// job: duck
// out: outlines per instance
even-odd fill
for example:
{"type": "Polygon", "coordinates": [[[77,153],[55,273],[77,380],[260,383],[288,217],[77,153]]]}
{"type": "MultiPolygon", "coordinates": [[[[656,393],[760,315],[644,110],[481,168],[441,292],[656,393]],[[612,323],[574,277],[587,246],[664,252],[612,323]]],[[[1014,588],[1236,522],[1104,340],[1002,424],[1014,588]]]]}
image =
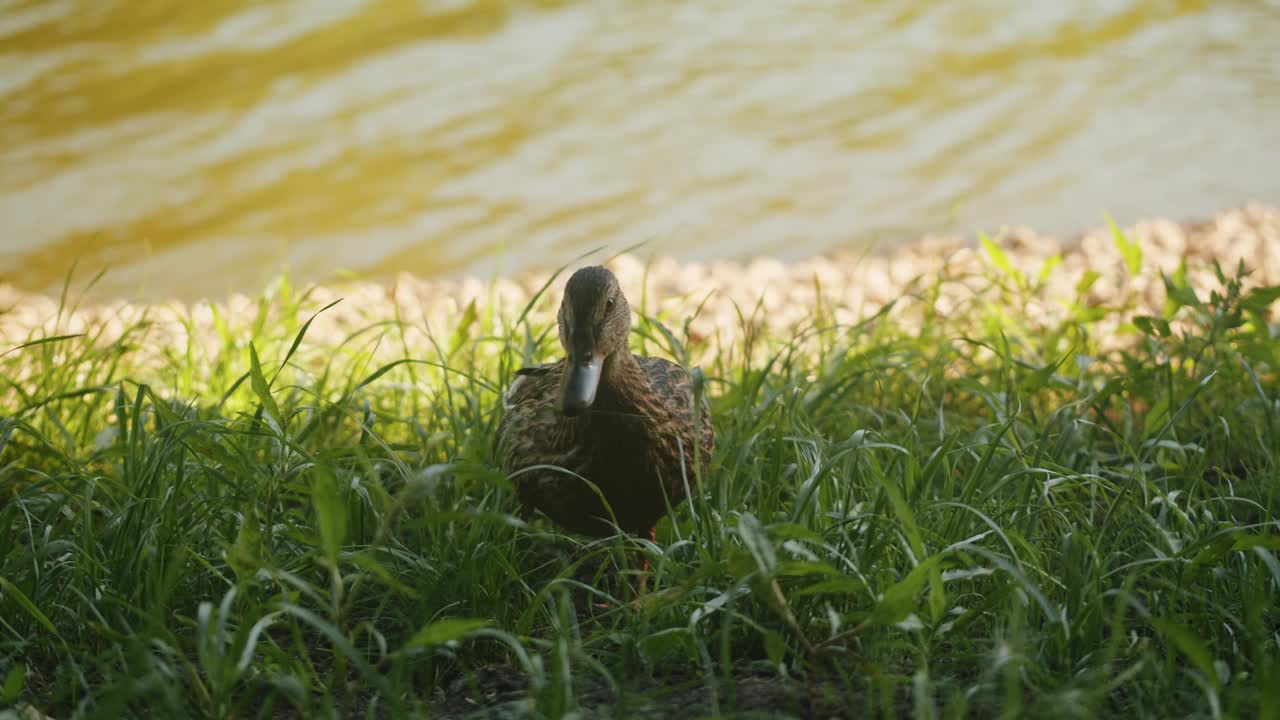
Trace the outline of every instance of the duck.
{"type": "Polygon", "coordinates": [[[555,362],[518,369],[503,398],[504,413],[496,435],[502,469],[515,487],[523,519],[539,511],[568,532],[594,537],[606,537],[624,533],[655,540],[657,522],[682,503],[707,472],[716,445],[710,407],[705,393],[696,393],[692,375],[679,364],[663,358],[634,355],[629,345],[632,311],[615,275],[602,265],[579,268],[568,278],[557,316],[559,340],[565,356],[555,362]]]}

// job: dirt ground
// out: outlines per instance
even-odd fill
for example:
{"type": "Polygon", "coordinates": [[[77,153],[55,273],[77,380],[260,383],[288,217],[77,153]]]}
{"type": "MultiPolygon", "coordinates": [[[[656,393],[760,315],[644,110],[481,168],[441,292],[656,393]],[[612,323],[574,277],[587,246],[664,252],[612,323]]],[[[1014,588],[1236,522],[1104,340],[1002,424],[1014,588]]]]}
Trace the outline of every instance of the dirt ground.
{"type": "MultiPolygon", "coordinates": [[[[801,678],[784,679],[768,668],[745,663],[735,668],[729,683],[718,677],[712,682],[696,671],[651,679],[626,692],[616,694],[603,679],[577,677],[575,686],[579,700],[579,717],[592,720],[610,718],[651,718],[655,720],[690,720],[694,718],[725,716],[739,718],[840,718],[848,716],[849,700],[834,685],[801,678]]],[[[535,704],[528,696],[526,678],[512,667],[491,666],[454,681],[433,708],[433,715],[446,720],[511,720],[538,717],[535,704]]]]}

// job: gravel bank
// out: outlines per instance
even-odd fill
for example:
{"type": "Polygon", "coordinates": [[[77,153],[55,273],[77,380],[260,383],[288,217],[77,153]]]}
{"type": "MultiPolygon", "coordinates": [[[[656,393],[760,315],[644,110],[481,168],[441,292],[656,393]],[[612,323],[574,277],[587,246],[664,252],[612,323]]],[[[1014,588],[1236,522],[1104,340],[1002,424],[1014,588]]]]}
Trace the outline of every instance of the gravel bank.
{"type": "MultiPolygon", "coordinates": [[[[677,321],[696,313],[689,325],[690,337],[728,343],[743,334],[738,308],[746,315],[759,308],[748,325],[760,330],[785,333],[810,321],[818,301],[842,323],[853,323],[876,312],[888,302],[910,294],[914,285],[941,277],[946,281],[933,309],[944,314],[953,311],[989,283],[991,257],[984,250],[953,236],[928,236],[887,254],[843,254],[790,263],[765,258],[744,262],[680,263],[664,258],[647,263],[632,255],[608,259],[633,304],[677,321]]],[[[1123,230],[1141,246],[1144,271],[1131,278],[1110,229],[1101,227],[1072,240],[1055,239],[1024,227],[1010,228],[995,237],[1013,266],[1034,280],[1051,258],[1060,258],[1023,312],[1033,319],[1051,322],[1067,312],[1062,300],[1074,298],[1076,284],[1090,271],[1099,274],[1087,297],[1091,304],[1110,304],[1129,299],[1158,314],[1166,293],[1157,271],[1172,272],[1185,260],[1190,282],[1206,296],[1218,283],[1212,269],[1213,260],[1232,270],[1241,262],[1250,270],[1249,284],[1280,285],[1280,207],[1250,204],[1201,221],[1148,220],[1123,230]]],[[[314,288],[303,312],[342,297],[344,301],[317,320],[308,336],[311,343],[338,340],[357,328],[396,317],[438,337],[450,331],[459,313],[474,299],[479,310],[517,314],[548,277],[544,274],[496,280],[475,278],[425,280],[403,275],[388,283],[334,283],[314,288]]],[[[0,285],[0,339],[6,347],[46,335],[88,331],[106,325],[101,342],[110,342],[145,313],[152,326],[151,344],[182,350],[190,337],[214,333],[214,309],[238,327],[258,313],[258,299],[239,294],[215,303],[136,305],[121,302],[82,308],[59,317],[56,298],[25,294],[0,285]]],[[[560,279],[534,308],[546,320],[559,300],[560,279]]]]}

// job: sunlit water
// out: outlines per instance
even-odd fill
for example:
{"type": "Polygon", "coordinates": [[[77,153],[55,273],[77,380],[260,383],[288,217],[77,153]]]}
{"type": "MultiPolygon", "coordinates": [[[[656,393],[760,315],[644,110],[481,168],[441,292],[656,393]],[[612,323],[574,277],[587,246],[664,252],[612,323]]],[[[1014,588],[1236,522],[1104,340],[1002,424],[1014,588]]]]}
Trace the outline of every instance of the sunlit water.
{"type": "Polygon", "coordinates": [[[832,2],[421,2],[413,0],[220,0],[0,0],[0,279],[31,288],[57,286],[75,258],[83,275],[110,267],[101,287],[111,294],[188,297],[254,287],[283,267],[310,280],[345,272],[374,276],[404,269],[426,275],[549,267],[598,246],[697,259],[768,254],[788,258],[906,241],[924,231],[994,229],[1011,222],[1066,234],[1098,223],[1104,210],[1123,221],[1156,215],[1189,218],[1254,199],[1280,202],[1280,4],[1277,0],[1030,2],[1017,0],[832,2]]]}

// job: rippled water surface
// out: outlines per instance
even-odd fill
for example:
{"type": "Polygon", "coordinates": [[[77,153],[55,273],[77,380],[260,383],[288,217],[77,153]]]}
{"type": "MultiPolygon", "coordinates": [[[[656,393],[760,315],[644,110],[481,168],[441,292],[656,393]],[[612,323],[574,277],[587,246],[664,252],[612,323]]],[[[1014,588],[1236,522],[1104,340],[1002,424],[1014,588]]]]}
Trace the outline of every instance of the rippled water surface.
{"type": "Polygon", "coordinates": [[[1023,2],[1016,0],[833,2],[712,1],[696,2],[422,2],[414,0],[219,0],[0,0],[0,279],[36,289],[58,284],[74,258],[86,272],[110,266],[102,288],[110,293],[188,296],[254,287],[283,266],[307,278],[407,270],[425,274],[542,268],[603,244],[694,258],[771,254],[787,257],[908,240],[923,231],[989,229],[1016,222],[1064,233],[1096,225],[1104,209],[1123,221],[1154,215],[1189,217],[1251,200],[1280,201],[1280,3],[1276,0],[1023,2]]]}

